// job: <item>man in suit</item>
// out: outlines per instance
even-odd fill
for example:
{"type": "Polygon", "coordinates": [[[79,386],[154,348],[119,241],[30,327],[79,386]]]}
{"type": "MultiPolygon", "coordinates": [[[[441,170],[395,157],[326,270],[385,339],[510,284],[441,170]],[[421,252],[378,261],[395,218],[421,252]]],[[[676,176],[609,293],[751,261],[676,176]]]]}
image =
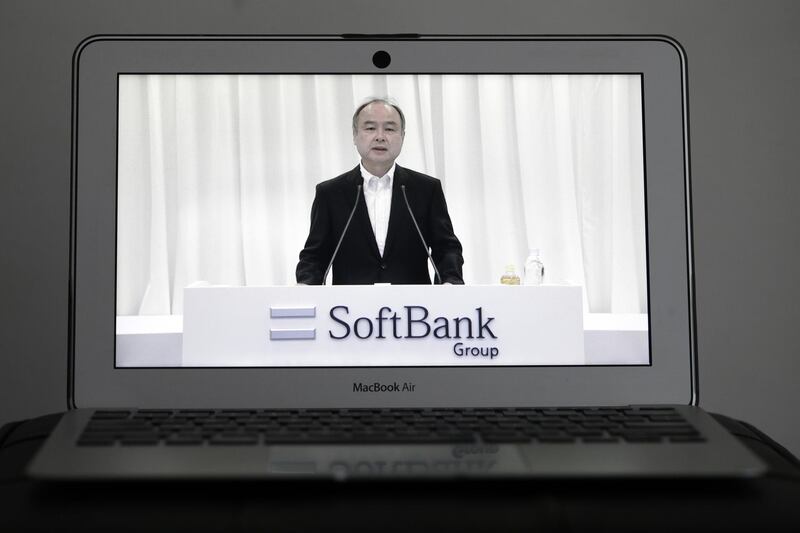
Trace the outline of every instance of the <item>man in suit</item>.
{"type": "Polygon", "coordinates": [[[405,195],[441,278],[434,276],[434,283],[462,284],[462,247],[453,230],[440,181],[434,178],[396,165],[395,161],[402,149],[405,131],[405,117],[398,106],[384,99],[372,99],[356,109],[353,118],[353,140],[361,159],[359,166],[346,173],[317,185],[315,198],[312,206],[310,231],[295,271],[298,284],[323,284],[326,270],[352,211],[352,219],[345,233],[333,264],[333,284],[431,284],[428,269],[428,255],[406,205],[405,195]]]}

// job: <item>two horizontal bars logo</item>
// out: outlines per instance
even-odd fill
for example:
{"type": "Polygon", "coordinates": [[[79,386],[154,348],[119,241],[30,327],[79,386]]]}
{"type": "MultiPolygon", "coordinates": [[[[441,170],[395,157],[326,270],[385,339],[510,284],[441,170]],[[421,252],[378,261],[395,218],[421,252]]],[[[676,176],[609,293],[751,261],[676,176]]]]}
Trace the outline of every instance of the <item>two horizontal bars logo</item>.
{"type": "MultiPolygon", "coordinates": [[[[315,339],[316,333],[316,328],[300,328],[288,329],[270,328],[270,340],[311,340],[315,339]]],[[[316,315],[316,307],[294,307],[290,308],[278,307],[270,307],[270,319],[314,318],[316,315]]]]}

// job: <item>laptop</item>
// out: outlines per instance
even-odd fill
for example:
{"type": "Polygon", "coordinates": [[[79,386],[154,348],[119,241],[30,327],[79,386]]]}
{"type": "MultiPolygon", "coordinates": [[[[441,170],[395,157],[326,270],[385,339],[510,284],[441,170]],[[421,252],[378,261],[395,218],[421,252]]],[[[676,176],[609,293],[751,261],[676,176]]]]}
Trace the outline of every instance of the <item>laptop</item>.
{"type": "Polygon", "coordinates": [[[328,36],[94,36],[74,50],[69,409],[29,467],[30,476],[43,480],[328,478],[751,477],[764,472],[764,464],[698,406],[685,55],[679,43],[667,37],[538,37],[334,35],[328,36]],[[341,258],[365,242],[378,266],[369,283],[351,277],[358,269],[341,258]],[[428,265],[424,284],[381,275],[413,254],[428,265]],[[312,285],[303,284],[301,263],[316,253],[312,285]],[[389,152],[391,167],[372,175],[373,164],[389,152]],[[339,243],[319,248],[318,230],[339,243]],[[390,201],[376,187],[392,178],[390,201]]]}

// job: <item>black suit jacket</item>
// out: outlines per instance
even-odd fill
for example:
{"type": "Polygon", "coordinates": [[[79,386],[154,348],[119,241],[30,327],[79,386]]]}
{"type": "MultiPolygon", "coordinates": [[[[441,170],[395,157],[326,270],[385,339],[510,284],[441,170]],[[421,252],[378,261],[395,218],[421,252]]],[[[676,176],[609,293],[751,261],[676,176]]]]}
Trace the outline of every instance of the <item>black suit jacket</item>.
{"type": "MultiPolygon", "coordinates": [[[[453,230],[440,180],[396,165],[393,181],[389,223],[383,258],[379,252],[371,225],[363,191],[358,194],[358,205],[333,265],[333,284],[367,284],[382,283],[405,284],[431,284],[427,263],[427,253],[417,233],[404,201],[401,186],[405,185],[409,203],[444,283],[462,284],[462,247],[453,230]]],[[[323,276],[356,199],[359,184],[363,184],[360,167],[317,185],[315,198],[312,206],[310,231],[304,247],[300,254],[296,272],[297,283],[321,284],[323,276]]]]}

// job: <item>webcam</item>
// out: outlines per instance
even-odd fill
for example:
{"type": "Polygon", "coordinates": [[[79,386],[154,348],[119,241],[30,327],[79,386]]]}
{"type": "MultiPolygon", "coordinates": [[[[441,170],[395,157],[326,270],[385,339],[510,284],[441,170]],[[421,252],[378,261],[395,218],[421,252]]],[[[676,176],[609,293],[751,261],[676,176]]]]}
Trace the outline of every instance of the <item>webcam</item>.
{"type": "Polygon", "coordinates": [[[385,51],[381,50],[374,53],[372,59],[374,65],[379,68],[382,69],[386,68],[391,62],[391,57],[389,53],[385,51]]]}

